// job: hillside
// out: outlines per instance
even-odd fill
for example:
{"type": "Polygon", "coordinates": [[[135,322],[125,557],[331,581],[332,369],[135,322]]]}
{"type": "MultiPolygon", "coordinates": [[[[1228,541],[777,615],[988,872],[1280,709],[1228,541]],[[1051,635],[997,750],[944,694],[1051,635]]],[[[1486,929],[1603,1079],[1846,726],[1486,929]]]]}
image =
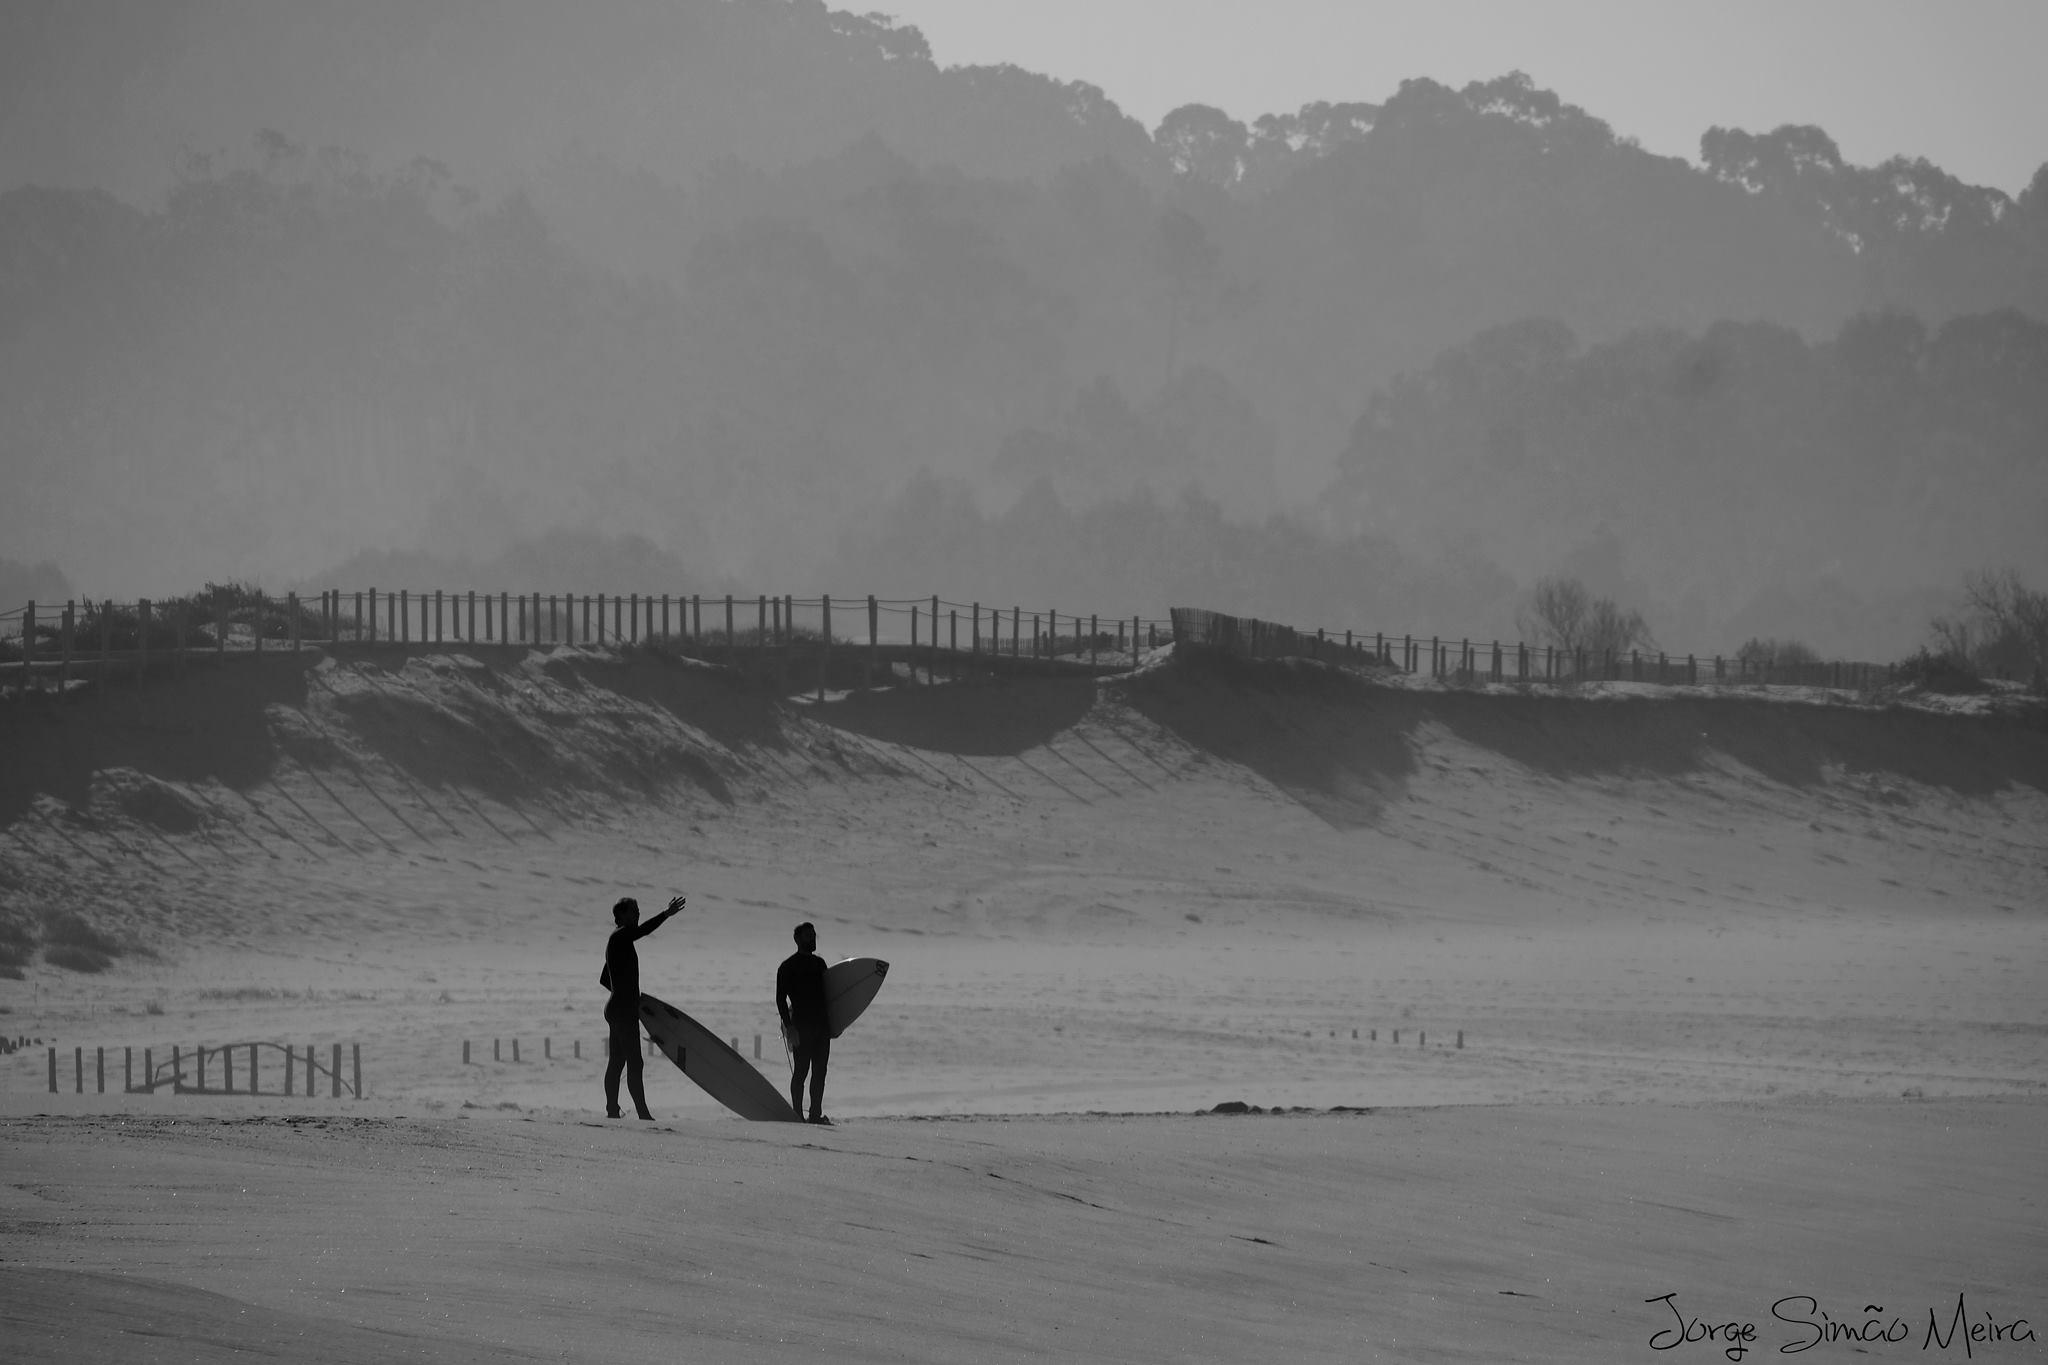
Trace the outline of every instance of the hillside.
{"type": "Polygon", "coordinates": [[[1698,163],[1648,155],[1621,129],[1516,71],[1454,89],[1425,77],[1241,124],[1194,104],[1143,130],[1103,92],[1011,69],[938,69],[913,28],[786,0],[617,1],[571,18],[544,4],[276,5],[183,0],[135,12],[100,3],[18,7],[0,33],[11,117],[0,125],[0,437],[19,491],[0,505],[8,559],[55,565],[79,591],[128,597],[248,580],[275,590],[369,559],[430,555],[471,572],[552,535],[642,537],[693,581],[816,584],[860,561],[867,584],[920,557],[935,582],[981,578],[1026,601],[1066,597],[1073,522],[1159,523],[1185,503],[1228,529],[1181,554],[1147,546],[1146,590],[1242,612],[1382,620],[1394,601],[1433,608],[1399,628],[1504,634],[1518,593],[1606,531],[1619,536],[1653,624],[1703,651],[1846,619],[1840,651],[1892,658],[1920,644],[1928,599],[1980,568],[2039,569],[2038,335],[2048,295],[2048,188],[2006,196],[1905,158],[1855,166],[1819,128],[1704,129],[1698,163]],[[874,546],[930,502],[931,479],[949,490],[947,534],[874,546]],[[973,519],[1022,522],[1009,563],[979,563],[973,519]]]}

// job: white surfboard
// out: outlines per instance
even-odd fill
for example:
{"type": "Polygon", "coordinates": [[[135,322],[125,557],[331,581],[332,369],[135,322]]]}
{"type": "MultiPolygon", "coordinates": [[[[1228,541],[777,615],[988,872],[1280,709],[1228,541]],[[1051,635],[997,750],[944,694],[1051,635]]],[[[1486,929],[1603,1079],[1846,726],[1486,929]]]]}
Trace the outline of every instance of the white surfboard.
{"type": "Polygon", "coordinates": [[[831,1036],[836,1039],[861,1015],[879,992],[889,968],[888,962],[872,958],[855,958],[836,963],[827,969],[824,980],[828,1026],[831,1036]]]}
{"type": "Polygon", "coordinates": [[[711,1096],[743,1118],[760,1121],[800,1121],[785,1095],[763,1074],[723,1040],[688,1015],[644,992],[640,998],[640,1019],[653,1041],[677,1067],[711,1096]]]}

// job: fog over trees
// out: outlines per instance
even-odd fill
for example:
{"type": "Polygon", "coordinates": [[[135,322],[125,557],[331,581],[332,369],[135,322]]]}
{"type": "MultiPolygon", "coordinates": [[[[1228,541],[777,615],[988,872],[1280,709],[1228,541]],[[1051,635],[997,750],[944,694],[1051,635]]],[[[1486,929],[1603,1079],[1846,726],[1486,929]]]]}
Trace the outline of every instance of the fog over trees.
{"type": "Polygon", "coordinates": [[[1010,68],[937,68],[916,29],[802,0],[619,0],[573,9],[530,0],[284,5],[243,0],[17,5],[0,22],[0,554],[25,582],[120,598],[190,590],[206,580],[323,586],[926,594],[1128,614],[1180,603],[1364,630],[1512,635],[1537,583],[1566,576],[1643,618],[1661,645],[1712,652],[1779,636],[1831,653],[1889,657],[1912,647],[1975,571],[2048,581],[2048,167],[2017,197],[1961,183],[1924,160],[1850,166],[1821,128],[1705,129],[1697,164],[1647,154],[1600,119],[1515,73],[1457,90],[1427,80],[1244,121],[1191,104],[1147,132],[1100,90],[1010,68]]]}

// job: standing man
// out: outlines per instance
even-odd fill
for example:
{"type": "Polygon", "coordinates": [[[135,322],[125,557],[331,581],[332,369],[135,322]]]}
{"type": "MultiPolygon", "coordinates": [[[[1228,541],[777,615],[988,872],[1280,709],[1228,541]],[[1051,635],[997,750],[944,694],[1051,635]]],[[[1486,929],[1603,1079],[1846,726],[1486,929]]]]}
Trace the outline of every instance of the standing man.
{"type": "Polygon", "coordinates": [[[776,982],[776,1003],[792,1058],[791,1106],[801,1118],[804,1114],[802,1095],[807,1071],[809,1075],[810,1101],[808,1123],[830,1125],[821,1108],[831,1041],[824,989],[825,963],[816,953],[816,930],[809,921],[796,927],[793,936],[798,950],[779,965],[776,982]]]}
{"type": "Polygon", "coordinates": [[[609,936],[600,983],[611,992],[603,1013],[609,1030],[609,1057],[604,1079],[607,1118],[620,1118],[619,1083],[623,1071],[640,1120],[652,1120],[644,1094],[643,1064],[639,1032],[640,982],[636,940],[649,934],[685,906],[685,897],[675,896],[664,911],[644,924],[639,923],[640,910],[635,898],[622,898],[614,905],[615,931],[609,936]]]}

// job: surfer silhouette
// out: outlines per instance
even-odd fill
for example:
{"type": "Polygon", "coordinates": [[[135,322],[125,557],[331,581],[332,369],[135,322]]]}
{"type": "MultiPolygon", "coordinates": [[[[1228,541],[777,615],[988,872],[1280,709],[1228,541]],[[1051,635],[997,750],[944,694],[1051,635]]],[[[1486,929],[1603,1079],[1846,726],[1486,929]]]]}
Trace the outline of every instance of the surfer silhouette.
{"type": "Polygon", "coordinates": [[[792,932],[798,950],[779,965],[776,981],[776,1004],[792,1060],[791,1107],[803,1116],[802,1094],[808,1072],[810,1097],[808,1123],[830,1125],[821,1108],[831,1043],[824,987],[826,964],[816,953],[817,936],[814,925],[805,921],[792,932]]]}
{"type": "Polygon", "coordinates": [[[608,939],[600,984],[611,992],[603,1013],[609,1031],[609,1058],[604,1078],[607,1117],[620,1118],[619,1088],[622,1071],[640,1119],[651,1120],[644,1093],[643,1061],[639,1038],[639,1013],[640,985],[636,940],[649,934],[685,906],[685,897],[675,896],[665,910],[642,925],[637,901],[630,897],[620,899],[612,909],[617,927],[608,939]]]}

